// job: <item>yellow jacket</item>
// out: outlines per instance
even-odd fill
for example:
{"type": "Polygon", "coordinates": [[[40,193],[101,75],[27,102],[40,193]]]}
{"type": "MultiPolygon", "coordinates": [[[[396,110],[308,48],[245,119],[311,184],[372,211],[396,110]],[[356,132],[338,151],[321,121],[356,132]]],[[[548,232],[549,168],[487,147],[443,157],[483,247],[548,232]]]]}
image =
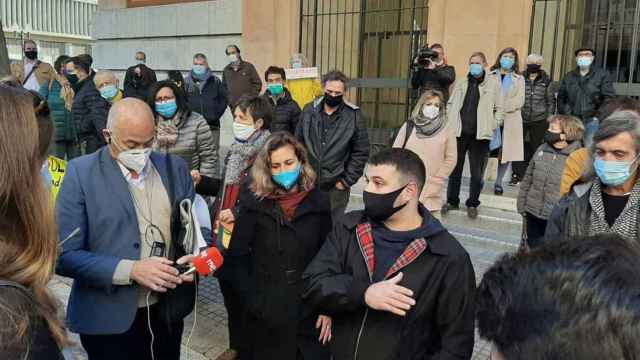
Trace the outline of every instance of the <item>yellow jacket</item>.
{"type": "Polygon", "coordinates": [[[51,187],[50,189],[52,198],[55,204],[58,193],[62,184],[65,172],[66,166],[66,161],[53,156],[48,156],[48,170],[51,177],[51,187]]]}
{"type": "Polygon", "coordinates": [[[287,87],[294,101],[299,105],[301,109],[304,109],[304,106],[313,101],[317,97],[323,95],[323,90],[321,86],[319,81],[316,79],[307,78],[309,79],[303,79],[287,80],[287,87]]]}
{"type": "Polygon", "coordinates": [[[576,182],[581,178],[590,158],[589,150],[586,148],[581,148],[571,153],[566,161],[560,184],[560,196],[562,197],[568,193],[576,182]]]}

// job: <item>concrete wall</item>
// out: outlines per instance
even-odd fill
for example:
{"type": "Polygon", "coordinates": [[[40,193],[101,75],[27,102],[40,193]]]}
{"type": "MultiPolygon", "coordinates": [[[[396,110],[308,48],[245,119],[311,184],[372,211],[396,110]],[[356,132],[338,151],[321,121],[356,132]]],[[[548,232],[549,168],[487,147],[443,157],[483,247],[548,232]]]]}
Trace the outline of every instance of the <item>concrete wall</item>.
{"type": "Polygon", "coordinates": [[[125,69],[133,64],[135,52],[141,50],[147,54],[147,64],[152,68],[159,70],[187,70],[191,67],[193,53],[202,52],[208,56],[210,67],[215,71],[221,71],[227,63],[224,51],[226,45],[232,43],[242,46],[242,1],[224,0],[194,2],[171,5],[126,8],[126,2],[120,0],[100,1],[100,8],[96,17],[94,37],[98,40],[93,53],[96,67],[118,70],[125,69]]]}
{"type": "Polygon", "coordinates": [[[478,51],[483,51],[487,57],[489,64],[493,64],[499,51],[506,47],[513,47],[518,50],[521,60],[521,68],[527,55],[529,37],[532,0],[484,0],[480,1],[458,0],[429,0],[428,43],[440,43],[444,45],[449,64],[455,65],[458,76],[464,76],[468,70],[468,59],[471,53],[478,51]]]}
{"type": "Polygon", "coordinates": [[[266,68],[272,65],[277,65],[283,67],[288,67],[289,59],[292,54],[298,50],[299,28],[299,18],[300,0],[243,0],[242,25],[242,54],[244,59],[254,64],[258,72],[262,77],[266,68]]]}

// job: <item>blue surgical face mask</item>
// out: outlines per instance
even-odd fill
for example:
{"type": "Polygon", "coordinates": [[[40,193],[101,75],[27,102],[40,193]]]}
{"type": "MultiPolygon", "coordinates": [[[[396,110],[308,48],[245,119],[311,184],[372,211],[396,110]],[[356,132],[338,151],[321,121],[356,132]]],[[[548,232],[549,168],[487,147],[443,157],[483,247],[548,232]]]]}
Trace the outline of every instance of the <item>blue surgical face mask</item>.
{"type": "Polygon", "coordinates": [[[502,69],[510,71],[513,68],[514,64],[514,59],[510,58],[511,57],[502,56],[500,60],[500,65],[502,69]]]}
{"type": "Polygon", "coordinates": [[[295,170],[288,171],[284,171],[277,174],[273,174],[272,177],[273,181],[285,189],[290,190],[297,182],[300,176],[301,172],[301,166],[299,162],[295,170]]]}
{"type": "Polygon", "coordinates": [[[192,70],[194,74],[200,76],[204,75],[207,72],[207,68],[203,65],[195,64],[192,66],[192,70]]]}
{"type": "Polygon", "coordinates": [[[110,101],[118,94],[118,90],[116,86],[111,84],[103,86],[100,90],[100,94],[105,100],[110,101]]]}
{"type": "Polygon", "coordinates": [[[169,101],[162,103],[155,102],[155,108],[156,112],[164,118],[169,119],[173,118],[177,111],[177,105],[175,100],[169,100],[169,101]]]}
{"type": "Polygon", "coordinates": [[[578,67],[585,69],[590,67],[593,61],[593,58],[589,56],[581,56],[577,58],[577,63],[578,67]]]}
{"type": "Polygon", "coordinates": [[[637,158],[631,161],[608,161],[598,158],[594,162],[594,167],[597,175],[603,184],[610,186],[619,186],[625,183],[629,179],[632,174],[631,167],[637,158]]]}
{"type": "Polygon", "coordinates": [[[482,64],[477,64],[473,63],[475,64],[470,64],[469,68],[469,72],[472,76],[476,76],[477,77],[483,74],[484,70],[484,68],[482,64]]]}

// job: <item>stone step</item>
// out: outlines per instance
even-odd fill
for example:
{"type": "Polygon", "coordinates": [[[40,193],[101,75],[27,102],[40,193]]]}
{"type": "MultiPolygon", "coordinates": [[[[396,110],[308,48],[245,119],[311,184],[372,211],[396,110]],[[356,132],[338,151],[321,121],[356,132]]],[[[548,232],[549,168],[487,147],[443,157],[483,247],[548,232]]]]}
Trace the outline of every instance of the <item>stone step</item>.
{"type": "Polygon", "coordinates": [[[476,245],[489,252],[509,252],[517,250],[520,244],[521,239],[520,235],[507,234],[497,231],[493,231],[472,227],[452,224],[445,225],[449,232],[461,241],[476,245]]]}
{"type": "Polygon", "coordinates": [[[442,216],[442,221],[447,227],[456,225],[465,228],[483,230],[501,235],[508,235],[519,239],[522,233],[522,217],[514,211],[510,211],[502,210],[482,205],[478,208],[479,214],[477,219],[470,219],[467,215],[465,207],[461,207],[460,210],[453,210],[442,216]]]}

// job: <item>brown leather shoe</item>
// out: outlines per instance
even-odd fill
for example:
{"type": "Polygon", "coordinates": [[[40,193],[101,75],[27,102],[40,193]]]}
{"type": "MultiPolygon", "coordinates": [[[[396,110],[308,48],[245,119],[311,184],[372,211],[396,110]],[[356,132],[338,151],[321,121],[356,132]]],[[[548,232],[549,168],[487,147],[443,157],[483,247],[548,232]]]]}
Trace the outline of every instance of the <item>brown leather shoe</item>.
{"type": "Polygon", "coordinates": [[[236,360],[238,356],[238,352],[232,349],[228,349],[225,351],[216,358],[216,360],[236,360]]]}

